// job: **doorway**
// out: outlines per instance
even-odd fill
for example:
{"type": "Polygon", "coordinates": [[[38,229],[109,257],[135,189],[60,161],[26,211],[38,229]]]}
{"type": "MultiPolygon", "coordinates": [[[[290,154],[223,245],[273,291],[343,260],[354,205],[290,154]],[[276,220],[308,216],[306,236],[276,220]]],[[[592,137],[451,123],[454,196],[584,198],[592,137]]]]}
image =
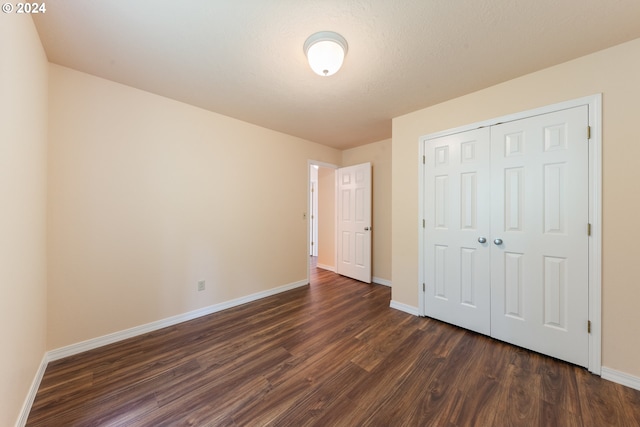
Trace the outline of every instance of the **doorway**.
{"type": "Polygon", "coordinates": [[[308,212],[307,219],[308,237],[307,241],[308,267],[308,279],[311,280],[314,276],[313,272],[316,268],[336,272],[335,228],[336,206],[336,197],[335,193],[337,165],[314,161],[308,161],[308,212]]]}
{"type": "Polygon", "coordinates": [[[371,163],[366,163],[340,168],[334,165],[312,161],[308,161],[308,215],[306,215],[308,227],[308,240],[307,248],[309,259],[307,272],[313,264],[318,268],[331,271],[367,283],[371,283],[372,186],[371,163]]]}

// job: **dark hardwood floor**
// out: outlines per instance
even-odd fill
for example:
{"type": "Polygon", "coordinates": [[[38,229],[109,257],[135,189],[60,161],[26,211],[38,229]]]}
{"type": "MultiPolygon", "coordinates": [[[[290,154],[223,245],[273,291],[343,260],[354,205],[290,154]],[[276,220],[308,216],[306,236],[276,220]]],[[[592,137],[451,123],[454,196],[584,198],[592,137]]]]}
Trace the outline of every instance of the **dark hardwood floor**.
{"type": "Polygon", "coordinates": [[[32,426],[448,426],[640,426],[640,392],[596,377],[583,369],[430,319],[420,318],[389,308],[390,288],[378,285],[368,285],[314,268],[311,285],[51,363],[47,369],[26,425],[32,426]]]}

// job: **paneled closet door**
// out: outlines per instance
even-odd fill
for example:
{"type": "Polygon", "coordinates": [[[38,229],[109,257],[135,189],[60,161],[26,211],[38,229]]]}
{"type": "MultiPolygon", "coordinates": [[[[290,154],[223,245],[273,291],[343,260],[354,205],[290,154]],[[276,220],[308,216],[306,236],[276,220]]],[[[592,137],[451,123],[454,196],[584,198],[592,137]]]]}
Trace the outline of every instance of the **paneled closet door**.
{"type": "Polygon", "coordinates": [[[498,125],[491,127],[491,179],[492,185],[491,234],[491,335],[496,338],[583,366],[588,366],[588,163],[588,141],[587,136],[588,106],[582,106],[498,125]]]}
{"type": "Polygon", "coordinates": [[[484,128],[447,136],[425,142],[425,228],[424,232],[425,276],[425,315],[484,334],[490,334],[490,253],[489,238],[490,215],[489,148],[490,143],[489,128],[484,128]]]}

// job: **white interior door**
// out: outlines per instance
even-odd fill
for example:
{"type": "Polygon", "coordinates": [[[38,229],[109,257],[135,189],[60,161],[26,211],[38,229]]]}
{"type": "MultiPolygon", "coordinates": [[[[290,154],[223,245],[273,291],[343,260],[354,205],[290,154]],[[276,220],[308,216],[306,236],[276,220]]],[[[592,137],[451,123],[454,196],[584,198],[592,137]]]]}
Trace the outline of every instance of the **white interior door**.
{"type": "Polygon", "coordinates": [[[425,202],[427,207],[425,217],[425,315],[485,334],[490,334],[490,249],[488,241],[490,236],[490,218],[489,127],[437,138],[425,143],[425,202]]]}
{"type": "Polygon", "coordinates": [[[584,105],[425,141],[424,196],[424,311],[426,315],[585,367],[589,365],[589,339],[588,330],[589,308],[589,178],[588,105],[584,105]]]}
{"type": "Polygon", "coordinates": [[[588,106],[583,106],[498,125],[491,127],[492,211],[491,299],[492,303],[491,335],[499,339],[583,366],[588,366],[588,202],[588,106]]]}
{"type": "Polygon", "coordinates": [[[362,164],[338,169],[338,210],[337,245],[337,273],[356,279],[366,283],[371,283],[371,163],[362,164]]]}

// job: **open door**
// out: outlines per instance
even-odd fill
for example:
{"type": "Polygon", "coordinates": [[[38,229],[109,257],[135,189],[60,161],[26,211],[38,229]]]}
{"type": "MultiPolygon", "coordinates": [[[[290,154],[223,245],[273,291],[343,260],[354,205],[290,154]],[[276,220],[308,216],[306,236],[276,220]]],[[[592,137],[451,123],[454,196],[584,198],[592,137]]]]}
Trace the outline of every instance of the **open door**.
{"type": "Polygon", "coordinates": [[[371,235],[372,231],[371,222],[371,163],[365,163],[357,165],[338,169],[337,192],[338,198],[337,255],[337,273],[367,283],[371,283],[371,235]]]}

